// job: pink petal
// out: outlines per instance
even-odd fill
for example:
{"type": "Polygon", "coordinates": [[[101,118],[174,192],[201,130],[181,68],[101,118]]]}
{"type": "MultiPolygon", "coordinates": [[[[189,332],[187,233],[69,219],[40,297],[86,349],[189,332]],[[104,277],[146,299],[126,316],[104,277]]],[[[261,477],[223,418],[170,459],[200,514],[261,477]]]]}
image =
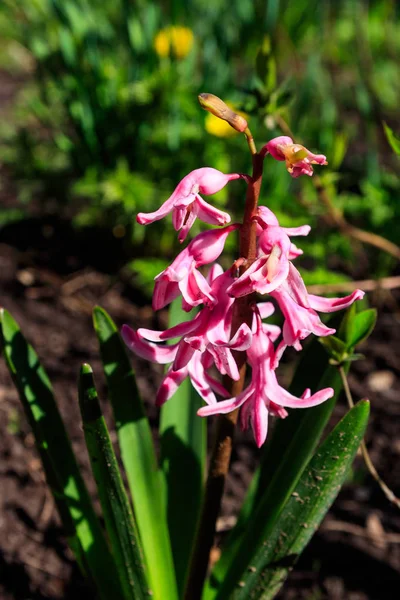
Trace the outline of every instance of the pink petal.
{"type": "Polygon", "coordinates": [[[289,236],[307,236],[312,228],[308,225],[305,225],[301,226],[292,228],[282,227],[283,231],[289,236]]]}
{"type": "Polygon", "coordinates": [[[214,281],[218,277],[223,274],[223,270],[222,266],[217,263],[214,263],[210,268],[206,278],[209,284],[211,285],[214,281]]]}
{"type": "Polygon", "coordinates": [[[188,369],[184,368],[179,371],[174,371],[171,367],[164,377],[158,390],[156,396],[156,405],[160,407],[169,399],[174,395],[178,388],[184,380],[188,375],[188,369]]]}
{"type": "Polygon", "coordinates": [[[186,366],[192,358],[196,350],[193,348],[183,340],[180,341],[178,345],[177,351],[175,357],[172,367],[173,371],[178,371],[186,366]]]}
{"type": "Polygon", "coordinates": [[[184,278],[179,283],[179,288],[185,301],[192,307],[198,306],[203,303],[207,305],[215,303],[215,297],[212,295],[210,287],[203,275],[194,268],[192,268],[184,278]]]}
{"type": "Polygon", "coordinates": [[[199,322],[201,319],[201,313],[198,313],[193,320],[184,322],[177,325],[173,327],[163,331],[159,331],[142,328],[138,329],[138,335],[150,341],[157,342],[172,339],[176,337],[181,337],[195,330],[199,326],[199,322]]]}
{"type": "Polygon", "coordinates": [[[153,310],[159,310],[170,303],[176,298],[178,297],[180,292],[179,288],[178,283],[170,280],[167,274],[161,274],[156,278],[153,293],[152,302],[152,306],[153,310]]]}
{"type": "Polygon", "coordinates": [[[263,445],[265,441],[267,436],[268,426],[268,411],[264,403],[262,396],[259,395],[255,397],[253,410],[251,414],[251,423],[256,443],[259,449],[263,445]]]}
{"type": "MultiPolygon", "coordinates": [[[[186,238],[188,233],[195,221],[198,215],[196,209],[193,207],[189,214],[186,213],[186,220],[182,225],[181,231],[179,232],[178,236],[178,240],[181,244],[186,238]]],[[[176,230],[181,228],[175,228],[176,230]]]]}
{"type": "Polygon", "coordinates": [[[285,156],[279,148],[279,146],[293,145],[293,140],[287,136],[279,136],[272,139],[264,146],[263,150],[266,149],[271,155],[274,159],[281,161],[285,161],[285,156]]]}
{"type": "Polygon", "coordinates": [[[224,225],[230,222],[231,218],[229,214],[223,211],[218,209],[210,204],[206,202],[197,194],[196,203],[196,208],[198,217],[204,222],[209,224],[216,225],[224,225]]]}
{"type": "Polygon", "coordinates": [[[259,220],[263,224],[264,228],[270,226],[279,226],[279,224],[278,220],[276,216],[268,207],[264,206],[259,206],[258,209],[257,213],[259,220]]]}
{"type": "Polygon", "coordinates": [[[127,325],[123,325],[121,332],[124,341],[129,348],[137,355],[147,360],[161,364],[166,364],[173,361],[178,348],[178,344],[167,346],[158,346],[149,342],[144,341],[137,333],[127,325]]]}
{"type": "Polygon", "coordinates": [[[226,389],[219,381],[215,379],[206,372],[204,372],[204,375],[205,379],[212,390],[216,393],[224,398],[229,398],[230,394],[229,393],[226,389]]]}
{"type": "Polygon", "coordinates": [[[341,298],[326,298],[319,296],[309,294],[308,296],[310,305],[312,309],[322,312],[327,313],[336,311],[341,310],[348,307],[355,301],[363,298],[365,293],[358,289],[348,296],[341,298]]]}
{"type": "Polygon", "coordinates": [[[187,248],[188,255],[192,258],[196,265],[196,266],[200,266],[211,263],[217,260],[223,250],[226,239],[230,233],[238,229],[240,225],[236,223],[219,229],[210,230],[199,234],[192,240],[187,248]]]}
{"type": "Polygon", "coordinates": [[[261,302],[257,304],[257,308],[259,313],[261,317],[261,319],[265,319],[269,317],[275,312],[275,308],[272,302],[261,302]]]}
{"type": "Polygon", "coordinates": [[[236,397],[221,401],[216,404],[211,405],[200,408],[197,412],[198,415],[204,417],[217,414],[226,414],[242,406],[254,392],[254,388],[250,385],[240,394],[236,397]]]}

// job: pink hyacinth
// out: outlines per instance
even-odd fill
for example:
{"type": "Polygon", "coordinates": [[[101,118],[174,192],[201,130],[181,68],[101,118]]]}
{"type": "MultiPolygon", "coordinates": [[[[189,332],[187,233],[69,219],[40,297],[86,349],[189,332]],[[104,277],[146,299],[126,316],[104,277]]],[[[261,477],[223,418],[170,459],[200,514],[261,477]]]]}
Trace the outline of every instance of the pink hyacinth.
{"type": "Polygon", "coordinates": [[[307,224],[296,228],[281,228],[276,217],[267,207],[259,207],[257,217],[258,228],[257,226],[259,256],[247,270],[228,288],[228,293],[235,297],[240,297],[256,291],[262,294],[270,293],[283,283],[289,273],[289,261],[303,253],[291,241],[289,236],[307,236],[311,228],[307,224]]]}
{"type": "Polygon", "coordinates": [[[215,265],[209,275],[210,294],[215,298],[215,306],[207,305],[191,320],[182,323],[164,331],[157,331],[146,329],[140,329],[136,332],[125,325],[123,331],[124,338],[130,349],[140,356],[161,364],[172,362],[172,371],[179,371],[186,368],[196,353],[202,354],[206,352],[210,355],[217,368],[222,375],[227,375],[234,380],[239,380],[239,373],[236,362],[232,354],[232,350],[243,351],[248,349],[252,341],[252,332],[246,324],[241,325],[235,335],[231,336],[232,320],[232,309],[235,299],[227,297],[226,290],[232,280],[231,270],[223,273],[221,268],[215,265]],[[182,337],[179,343],[169,346],[158,345],[153,342],[162,342],[178,337],[182,337]]]}
{"type": "Polygon", "coordinates": [[[301,351],[301,342],[309,335],[327,336],[336,332],[321,321],[318,312],[332,312],[346,308],[365,295],[360,289],[343,298],[324,298],[308,293],[302,278],[292,262],[303,252],[290,240],[294,236],[307,236],[311,230],[308,224],[298,227],[281,227],[275,214],[266,206],[257,207],[262,162],[267,154],[279,161],[284,161],[291,176],[313,175],[313,164],[327,165],[326,157],[312,153],[285,135],[270,140],[258,154],[252,138],[248,140],[253,156],[253,177],[236,173],[224,174],[215,169],[206,167],[192,171],[179,184],[168,200],[155,212],[138,214],[137,219],[140,224],[149,224],[171,213],[175,229],[180,231],[178,238],[182,243],[197,217],[211,225],[225,225],[231,220],[229,215],[205,202],[199,194],[215,194],[230,181],[241,178],[249,185],[246,203],[244,227],[238,223],[198,234],[164,271],[156,277],[152,304],[155,310],[161,309],[182,295],[182,308],[188,312],[195,307],[199,310],[193,317],[163,331],[140,328],[136,330],[124,325],[122,332],[125,343],[136,355],[156,363],[168,365],[156,395],[156,404],[160,406],[169,400],[187,377],[206,404],[197,412],[201,416],[224,414],[239,408],[242,428],[252,427],[257,445],[261,447],[267,436],[269,413],[282,419],[288,415],[287,408],[305,408],[317,405],[332,397],[334,391],[328,387],[313,394],[307,388],[301,397],[294,396],[279,385],[275,372],[287,345],[301,351]],[[240,230],[240,246],[243,252],[225,272],[216,262],[222,253],[228,234],[240,230]],[[251,379],[246,388],[235,397],[231,397],[229,380],[240,381],[242,373],[239,368],[245,361],[251,367],[251,379]],[[274,312],[274,305],[270,302],[254,302],[255,293],[271,295],[284,318],[283,328],[264,322],[274,312]],[[206,276],[200,268],[211,265],[206,276]]]}
{"type": "Polygon", "coordinates": [[[213,262],[218,259],[223,250],[227,236],[240,226],[237,224],[233,224],[221,229],[206,231],[196,236],[189,244],[163,272],[156,276],[152,304],[154,310],[159,310],[174,300],[181,293],[183,297],[183,308],[188,311],[200,304],[213,304],[215,300],[207,281],[197,268],[213,262]]]}
{"type": "Polygon", "coordinates": [[[269,141],[264,147],[262,153],[270,153],[272,157],[279,161],[285,161],[287,169],[291,176],[296,178],[302,175],[312,176],[313,172],[312,164],[324,165],[328,164],[325,155],[314,154],[301,145],[295,144],[291,138],[287,136],[279,136],[269,141]]]}
{"type": "Polygon", "coordinates": [[[285,318],[283,329],[282,351],[288,345],[294,346],[297,350],[301,350],[301,341],[312,333],[319,336],[327,336],[335,333],[335,329],[328,327],[322,323],[316,311],[327,313],[333,312],[347,308],[354,302],[363,298],[364,292],[358,289],[348,296],[341,298],[329,298],[308,294],[301,275],[291,262],[289,268],[289,274],[285,282],[271,292],[271,296],[275,298],[285,318]]]}
{"type": "Polygon", "coordinates": [[[229,214],[216,208],[203,200],[199,194],[211,195],[216,193],[225,187],[228,182],[234,180],[247,177],[237,173],[225,174],[213,168],[204,167],[193,171],[183,178],[172,194],[157,211],[149,213],[138,213],[137,218],[138,223],[145,225],[161,219],[171,212],[173,216],[173,225],[176,231],[181,230],[178,237],[179,241],[183,242],[197,217],[204,222],[213,225],[226,225],[231,219],[229,214]]]}
{"type": "Polygon", "coordinates": [[[256,329],[251,347],[247,351],[247,358],[252,370],[252,379],[249,385],[236,397],[221,401],[216,404],[210,404],[198,410],[198,415],[203,416],[218,414],[225,414],[241,407],[241,425],[244,430],[250,421],[252,427],[257,446],[260,447],[265,441],[268,429],[268,413],[284,418],[288,415],[284,407],[297,408],[305,408],[318,405],[334,395],[333,388],[325,388],[312,395],[307,388],[300,398],[294,396],[278,384],[275,372],[277,364],[276,355],[268,327],[262,323],[261,316],[256,314],[256,329]]]}

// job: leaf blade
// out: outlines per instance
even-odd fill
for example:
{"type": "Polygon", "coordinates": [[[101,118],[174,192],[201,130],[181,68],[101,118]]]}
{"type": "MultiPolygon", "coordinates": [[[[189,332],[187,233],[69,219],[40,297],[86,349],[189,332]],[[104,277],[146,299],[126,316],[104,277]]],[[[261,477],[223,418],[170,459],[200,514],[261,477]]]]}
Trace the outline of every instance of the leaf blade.
{"type": "Polygon", "coordinates": [[[107,546],[100,524],[95,513],[87,490],[81,475],[68,437],[56,403],[51,385],[35,351],[26,341],[21,332],[18,325],[9,312],[2,308],[0,315],[1,343],[8,368],[19,393],[20,399],[34,435],[50,489],[52,493],[71,547],[82,570],[95,582],[101,598],[105,600],[111,597],[122,598],[122,591],[119,582],[115,564],[107,546]]]}
{"type": "Polygon", "coordinates": [[[241,587],[233,591],[229,596],[230,600],[272,600],[280,588],[290,569],[316,530],[338,493],[343,483],[364,435],[369,415],[369,401],[363,400],[352,408],[339,423],[316,452],[304,471],[300,480],[274,527],[262,541],[250,562],[252,566],[241,579],[241,587]]]}
{"type": "Polygon", "coordinates": [[[163,483],[157,463],[149,423],[137,387],[134,373],[123,342],[114,322],[104,309],[96,306],[93,311],[94,327],[98,338],[103,366],[108,386],[124,468],[126,472],[132,499],[134,511],[141,538],[151,585],[156,599],[168,597],[172,600],[177,597],[176,585],[173,562],[163,499],[163,483]]]}
{"type": "Polygon", "coordinates": [[[106,527],[126,600],[143,600],[151,595],[145,574],[144,561],[139,536],[130,507],[107,428],[100,406],[94,382],[92,368],[85,363],[81,369],[79,379],[79,401],[86,444],[99,496],[106,527]]]}
{"type": "Polygon", "coordinates": [[[251,483],[237,523],[228,537],[220,559],[216,564],[207,583],[204,598],[208,600],[218,596],[220,585],[229,577],[235,577],[235,571],[247,562],[246,549],[259,540],[267,520],[272,521],[277,518],[299,479],[327,424],[342,388],[342,382],[336,368],[329,365],[329,356],[321,348],[318,339],[314,339],[304,351],[289,389],[292,394],[300,396],[307,387],[318,389],[331,386],[335,392],[332,398],[320,405],[309,409],[291,410],[287,418],[278,420],[262,455],[260,464],[251,483]],[[262,501],[263,507],[259,513],[259,520],[249,528],[248,522],[262,501]]]}
{"type": "MultiPolygon", "coordinates": [[[[200,512],[203,492],[205,462],[206,456],[206,421],[197,416],[197,410],[202,405],[202,401],[187,378],[181,385],[174,395],[161,409],[160,422],[161,450],[161,463],[165,481],[165,487],[168,510],[168,520],[179,591],[183,592],[186,576],[200,512]]],[[[179,299],[171,304],[169,323],[170,328],[188,318],[187,314],[179,307],[179,299]]]]}

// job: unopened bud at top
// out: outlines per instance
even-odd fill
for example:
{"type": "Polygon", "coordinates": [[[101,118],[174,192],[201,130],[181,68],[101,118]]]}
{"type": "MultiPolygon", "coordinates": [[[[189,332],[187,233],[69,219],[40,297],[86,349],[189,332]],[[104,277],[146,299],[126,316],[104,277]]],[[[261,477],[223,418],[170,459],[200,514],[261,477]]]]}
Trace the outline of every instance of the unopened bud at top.
{"type": "Polygon", "coordinates": [[[213,94],[203,93],[198,96],[201,107],[217,117],[225,121],[234,129],[239,132],[243,133],[248,127],[246,119],[242,116],[236,113],[219,98],[213,94]]]}

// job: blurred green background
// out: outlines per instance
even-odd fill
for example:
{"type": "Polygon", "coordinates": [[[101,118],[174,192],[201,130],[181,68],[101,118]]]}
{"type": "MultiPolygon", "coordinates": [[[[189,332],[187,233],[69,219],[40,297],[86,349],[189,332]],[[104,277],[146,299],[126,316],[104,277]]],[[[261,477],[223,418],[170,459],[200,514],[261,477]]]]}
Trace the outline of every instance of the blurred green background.
{"type": "MultiPolygon", "coordinates": [[[[211,166],[226,172],[249,172],[251,160],[244,137],[215,124],[199,107],[196,96],[201,92],[212,92],[246,113],[258,147],[290,127],[297,141],[327,156],[330,166],[317,169],[321,185],[338,214],[343,214],[350,224],[377,233],[396,243],[400,181],[395,138],[390,146],[384,130],[384,121],[395,132],[400,132],[400,6],[396,0],[296,0],[231,0],[229,4],[221,0],[175,0],[158,2],[125,0],[3,0],[0,6],[0,69],[19,82],[11,113],[0,125],[0,161],[15,182],[19,204],[1,212],[1,225],[37,212],[71,220],[75,228],[108,228],[124,244],[126,261],[137,275],[137,283],[148,289],[151,281],[178,248],[169,218],[144,229],[135,223],[136,212],[155,210],[169,195],[182,177],[195,168],[211,166]]],[[[311,179],[291,180],[283,164],[267,159],[261,202],[275,210],[283,225],[311,224],[313,231],[300,245],[308,256],[304,261],[306,283],[343,281],[348,277],[382,276],[391,273],[397,261],[386,253],[353,240],[339,231],[311,179]]],[[[244,200],[243,182],[234,182],[215,197],[215,203],[240,216],[244,200]]]]}

